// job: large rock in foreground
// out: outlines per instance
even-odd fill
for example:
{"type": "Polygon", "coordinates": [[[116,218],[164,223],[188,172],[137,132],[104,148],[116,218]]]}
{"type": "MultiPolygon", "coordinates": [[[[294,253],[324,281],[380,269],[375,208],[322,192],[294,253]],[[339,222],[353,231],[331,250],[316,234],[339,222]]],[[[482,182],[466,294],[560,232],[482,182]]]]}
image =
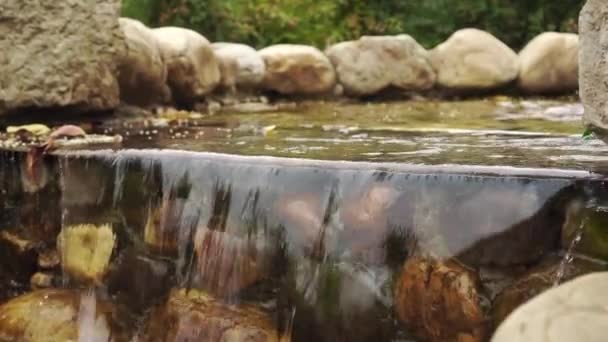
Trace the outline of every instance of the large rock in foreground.
{"type": "Polygon", "coordinates": [[[608,72],[608,32],[608,22],[604,19],[608,14],[608,8],[603,0],[588,0],[580,13],[579,24],[580,43],[579,52],[579,93],[585,108],[584,121],[601,137],[608,136],[608,80],[607,76],[608,72]]]}
{"type": "Polygon", "coordinates": [[[572,341],[585,342],[598,342],[606,340],[606,331],[608,331],[608,296],[606,290],[608,286],[608,273],[602,272],[580,277],[543,293],[517,309],[511,314],[499,328],[492,339],[492,342],[568,342],[572,341]]]}
{"type": "Polygon", "coordinates": [[[21,109],[67,107],[82,111],[97,111],[111,109],[119,104],[119,88],[116,76],[116,62],[124,52],[124,44],[118,21],[120,10],[120,0],[84,1],[67,1],[46,2],[27,0],[3,0],[0,6],[0,85],[0,114],[21,109]]]}
{"type": "Polygon", "coordinates": [[[520,70],[518,82],[519,88],[527,93],[557,93],[574,92],[578,87],[578,35],[570,33],[547,32],[538,36],[528,43],[524,49],[519,53],[520,63],[520,70]]]}
{"type": "Polygon", "coordinates": [[[143,106],[166,103],[170,100],[170,91],[166,84],[167,74],[167,69],[161,55],[158,43],[151,29],[150,29],[140,22],[136,20],[128,18],[120,18],[119,21],[125,36],[128,49],[124,57],[120,62],[119,67],[119,79],[121,100],[126,103],[130,104],[143,106]]]}
{"type": "Polygon", "coordinates": [[[406,90],[425,90],[433,87],[435,80],[435,74],[430,64],[427,51],[408,35],[400,35],[398,36],[365,36],[356,41],[343,42],[330,47],[326,53],[336,68],[338,78],[346,93],[357,95],[366,95],[373,94],[390,86],[406,90]]]}
{"type": "Polygon", "coordinates": [[[487,32],[470,28],[457,31],[446,41],[431,50],[431,62],[437,73],[437,82],[440,87],[455,90],[489,90],[503,86],[516,79],[519,71],[518,55],[502,42],[487,32]]]}
{"type": "Polygon", "coordinates": [[[336,80],[335,72],[331,63],[327,57],[320,51],[312,46],[283,44],[285,45],[276,45],[265,48],[259,51],[265,62],[266,68],[266,73],[264,81],[264,85],[266,89],[275,91],[279,93],[288,95],[295,94],[301,94],[305,95],[325,93],[331,91],[335,84],[336,80]]]}
{"type": "Polygon", "coordinates": [[[158,41],[163,59],[167,65],[168,73],[167,81],[172,92],[173,98],[178,104],[187,105],[192,104],[213,90],[220,82],[221,77],[219,63],[208,40],[196,32],[188,29],[175,27],[163,27],[151,30],[158,41]]]}

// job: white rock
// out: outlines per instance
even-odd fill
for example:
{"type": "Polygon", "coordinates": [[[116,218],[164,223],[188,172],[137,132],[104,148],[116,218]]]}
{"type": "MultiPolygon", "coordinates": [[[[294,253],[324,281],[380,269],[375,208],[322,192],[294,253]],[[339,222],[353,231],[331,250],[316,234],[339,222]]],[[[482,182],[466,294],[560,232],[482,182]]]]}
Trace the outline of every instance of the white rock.
{"type": "Polygon", "coordinates": [[[608,272],[602,272],[579,277],[562,285],[542,293],[517,309],[501,324],[491,341],[496,342],[605,342],[608,325],[608,272]]]}
{"type": "Polygon", "coordinates": [[[193,103],[212,91],[220,82],[221,75],[218,61],[208,40],[197,32],[187,29],[175,27],[163,27],[151,30],[159,42],[162,55],[168,70],[168,84],[171,89],[174,100],[179,103],[193,103]]]}
{"type": "Polygon", "coordinates": [[[519,71],[518,55],[502,42],[487,32],[476,29],[469,28],[457,31],[447,40],[431,50],[431,62],[437,74],[437,82],[441,87],[458,90],[493,89],[507,84],[517,78],[519,71]]]}
{"type": "Polygon", "coordinates": [[[336,44],[327,49],[326,53],[335,66],[339,81],[347,94],[364,95],[374,94],[390,86],[408,90],[425,90],[433,87],[436,77],[430,63],[427,51],[408,35],[400,35],[396,36],[365,36],[355,41],[349,41],[336,44]]]}
{"type": "Polygon", "coordinates": [[[578,89],[578,49],[579,39],[577,34],[568,33],[546,32],[532,39],[519,54],[520,64],[520,69],[518,83],[519,88],[528,93],[549,93],[572,92],[578,89]]]}
{"type": "Polygon", "coordinates": [[[265,88],[276,91],[283,94],[318,94],[331,92],[336,82],[336,77],[334,69],[328,58],[320,51],[312,46],[283,44],[271,46],[261,50],[259,52],[265,62],[266,70],[264,81],[265,88]]]}
{"type": "Polygon", "coordinates": [[[265,71],[265,66],[264,61],[255,49],[249,46],[243,44],[219,42],[221,43],[213,43],[212,46],[216,55],[220,60],[229,57],[236,59],[238,69],[236,77],[236,83],[237,87],[255,87],[260,85],[264,79],[265,71]]]}

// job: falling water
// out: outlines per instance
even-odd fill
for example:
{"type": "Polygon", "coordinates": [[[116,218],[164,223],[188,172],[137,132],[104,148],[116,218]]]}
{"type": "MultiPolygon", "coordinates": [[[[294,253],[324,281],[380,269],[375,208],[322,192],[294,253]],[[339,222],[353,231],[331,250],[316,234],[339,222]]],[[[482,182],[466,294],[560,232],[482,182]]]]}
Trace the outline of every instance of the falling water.
{"type": "MultiPolygon", "coordinates": [[[[580,190],[575,179],[568,174],[545,177],[516,170],[519,174],[490,175],[488,169],[469,174],[449,173],[456,170],[413,166],[409,169],[387,164],[305,162],[281,159],[233,157],[215,154],[128,150],[117,152],[106,151],[61,156],[56,168],[60,179],[60,197],[46,199],[60,203],[62,228],[84,224],[111,228],[117,239],[108,274],[98,285],[106,288],[114,303],[125,306],[142,322],[149,311],[159,309],[173,289],[185,289],[207,293],[219,305],[229,305],[236,316],[243,314],[240,309],[252,304],[267,317],[276,317],[274,328],[291,336],[293,340],[343,341],[388,340],[408,334],[395,318],[393,286],[408,256],[417,253],[457,259],[467,265],[500,267],[536,262],[546,253],[552,253],[563,222],[563,204],[572,201],[580,190]]],[[[91,294],[81,297],[82,327],[97,328],[98,324],[85,315],[97,304],[91,294]]],[[[64,272],[64,289],[75,286],[64,272]]]]}
{"type": "Polygon", "coordinates": [[[580,210],[579,214],[582,214],[583,216],[579,224],[575,230],[572,239],[561,260],[557,270],[553,284],[554,287],[560,285],[566,277],[568,268],[573,263],[575,256],[575,250],[584,237],[586,227],[589,222],[590,217],[589,212],[592,211],[607,211],[608,207],[598,206],[596,199],[592,198],[586,202],[580,210]]]}

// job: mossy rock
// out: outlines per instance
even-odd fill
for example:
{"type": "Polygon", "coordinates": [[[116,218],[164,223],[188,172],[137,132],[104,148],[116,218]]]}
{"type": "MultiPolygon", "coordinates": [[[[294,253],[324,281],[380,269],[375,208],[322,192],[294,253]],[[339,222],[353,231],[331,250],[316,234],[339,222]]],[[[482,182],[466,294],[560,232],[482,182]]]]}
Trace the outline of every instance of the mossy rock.
{"type": "Polygon", "coordinates": [[[583,212],[569,218],[565,224],[562,233],[562,248],[567,251],[573,244],[573,239],[580,238],[580,241],[574,245],[574,250],[580,253],[593,257],[608,261],[608,213],[588,210],[584,210],[583,212]],[[582,227],[582,235],[578,236],[582,227]]]}

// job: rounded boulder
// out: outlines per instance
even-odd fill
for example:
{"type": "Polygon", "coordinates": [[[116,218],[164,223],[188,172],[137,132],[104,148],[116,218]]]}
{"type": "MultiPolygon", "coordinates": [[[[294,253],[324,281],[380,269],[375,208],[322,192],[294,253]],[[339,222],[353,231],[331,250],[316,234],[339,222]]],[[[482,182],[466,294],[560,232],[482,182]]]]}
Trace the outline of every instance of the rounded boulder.
{"type": "Polygon", "coordinates": [[[265,88],[286,95],[311,95],[331,92],[336,82],[336,75],[333,66],[327,57],[319,50],[311,46],[282,44],[268,47],[259,51],[266,64],[266,72],[263,84],[265,88]]]}
{"type": "Polygon", "coordinates": [[[256,87],[260,85],[264,78],[266,68],[263,60],[259,53],[253,48],[247,45],[235,43],[229,43],[221,42],[219,43],[213,43],[212,46],[217,57],[221,60],[227,59],[230,60],[236,60],[236,64],[237,68],[235,82],[237,87],[241,88],[256,87]]]}
{"type": "Polygon", "coordinates": [[[396,36],[365,36],[355,41],[342,42],[334,45],[327,49],[326,53],[335,67],[339,81],[347,94],[360,95],[371,95],[391,86],[406,90],[425,90],[433,87],[436,77],[431,65],[427,51],[408,35],[400,35],[396,36]]]}
{"type": "Polygon", "coordinates": [[[457,31],[451,37],[430,51],[431,62],[437,74],[437,82],[440,87],[455,90],[489,90],[501,87],[515,80],[519,72],[518,56],[513,50],[489,33],[476,29],[469,28],[457,31]]]}
{"type": "Polygon", "coordinates": [[[127,52],[121,59],[119,63],[119,73],[120,97],[122,102],[134,105],[145,106],[166,103],[170,98],[170,91],[166,84],[167,76],[167,70],[164,62],[162,58],[158,43],[151,29],[147,27],[142,23],[136,20],[128,18],[120,18],[119,23],[125,37],[127,47],[127,52]]]}
{"type": "Polygon", "coordinates": [[[578,47],[579,39],[577,34],[568,33],[546,32],[541,34],[528,43],[519,54],[520,64],[520,69],[518,83],[519,88],[526,93],[558,93],[573,92],[578,89],[578,47]]]}
{"type": "Polygon", "coordinates": [[[196,32],[188,29],[175,27],[163,27],[152,30],[159,44],[162,56],[167,66],[168,71],[167,82],[172,91],[173,99],[179,104],[192,104],[214,90],[219,83],[221,78],[219,62],[214,53],[208,40],[196,32]]]}

